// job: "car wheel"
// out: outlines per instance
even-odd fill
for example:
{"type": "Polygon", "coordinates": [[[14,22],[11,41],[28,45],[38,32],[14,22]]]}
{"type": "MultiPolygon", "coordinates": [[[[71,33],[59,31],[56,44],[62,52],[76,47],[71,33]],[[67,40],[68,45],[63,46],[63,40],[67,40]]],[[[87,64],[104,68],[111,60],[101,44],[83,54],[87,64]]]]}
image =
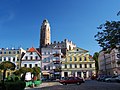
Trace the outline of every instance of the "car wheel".
{"type": "Polygon", "coordinates": [[[65,83],[63,83],[63,85],[68,85],[65,83]]]}
{"type": "Polygon", "coordinates": [[[107,80],[107,82],[112,82],[109,80],[107,80]]]}
{"type": "Polygon", "coordinates": [[[80,85],[82,83],[78,82],[77,81],[77,85],[80,85]]]}

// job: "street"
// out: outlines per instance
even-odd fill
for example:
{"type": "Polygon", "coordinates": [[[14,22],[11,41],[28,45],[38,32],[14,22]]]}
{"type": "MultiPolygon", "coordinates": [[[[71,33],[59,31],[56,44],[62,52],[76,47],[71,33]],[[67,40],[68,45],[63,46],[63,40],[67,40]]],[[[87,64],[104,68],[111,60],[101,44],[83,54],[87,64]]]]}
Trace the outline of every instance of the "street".
{"type": "Polygon", "coordinates": [[[112,83],[100,82],[93,80],[87,80],[89,81],[85,81],[85,83],[80,84],[82,85],[71,84],[63,85],[58,82],[46,82],[42,83],[39,87],[33,88],[28,88],[25,90],[120,90],[120,83],[112,83]]]}

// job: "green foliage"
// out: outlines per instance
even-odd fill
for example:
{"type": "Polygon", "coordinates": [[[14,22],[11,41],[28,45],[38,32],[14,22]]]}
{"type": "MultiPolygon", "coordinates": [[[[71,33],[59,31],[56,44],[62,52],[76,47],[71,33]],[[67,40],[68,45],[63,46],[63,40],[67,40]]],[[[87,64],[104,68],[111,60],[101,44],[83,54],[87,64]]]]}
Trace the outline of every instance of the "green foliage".
{"type": "Polygon", "coordinates": [[[20,70],[16,70],[13,74],[18,75],[18,77],[21,73],[20,70]]]}
{"type": "Polygon", "coordinates": [[[33,68],[33,72],[32,73],[36,76],[38,76],[40,72],[41,72],[40,67],[33,67],[32,70],[33,68]]]}
{"type": "Polygon", "coordinates": [[[32,68],[21,67],[19,70],[19,71],[22,75],[22,72],[24,74],[28,72],[31,72],[32,74],[33,70],[32,68]]]}
{"type": "Polygon", "coordinates": [[[97,52],[95,52],[93,56],[94,61],[95,59],[95,64],[96,74],[97,74],[99,69],[98,60],[99,53],[97,52]]]}
{"type": "Polygon", "coordinates": [[[111,50],[112,49],[117,47],[115,46],[119,43],[120,31],[120,21],[113,21],[109,22],[111,21],[106,21],[105,24],[102,24],[97,28],[103,31],[98,32],[95,36],[95,40],[97,41],[101,48],[102,47],[105,51],[107,49],[111,50]]]}
{"type": "Polygon", "coordinates": [[[14,70],[16,66],[15,65],[15,64],[9,61],[4,61],[6,62],[2,62],[0,65],[0,69],[2,70],[6,70],[4,69],[8,70],[6,69],[14,70]]]}
{"type": "Polygon", "coordinates": [[[15,82],[5,82],[5,84],[6,90],[24,90],[24,89],[26,85],[26,83],[22,81],[17,81],[15,82]]]}

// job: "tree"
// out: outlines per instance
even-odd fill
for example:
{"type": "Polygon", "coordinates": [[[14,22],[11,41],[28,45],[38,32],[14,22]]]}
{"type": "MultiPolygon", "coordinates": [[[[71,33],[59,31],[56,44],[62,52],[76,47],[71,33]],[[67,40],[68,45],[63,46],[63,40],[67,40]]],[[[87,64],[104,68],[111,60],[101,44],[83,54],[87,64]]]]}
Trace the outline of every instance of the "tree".
{"type": "Polygon", "coordinates": [[[98,75],[99,66],[98,63],[98,59],[99,53],[97,52],[95,52],[93,56],[93,58],[95,61],[95,63],[96,75],[98,75]]]}
{"type": "Polygon", "coordinates": [[[35,79],[40,78],[40,74],[41,70],[40,67],[34,67],[32,68],[33,70],[32,74],[34,75],[34,79],[37,78],[35,79]]]}
{"type": "Polygon", "coordinates": [[[22,76],[22,81],[26,80],[25,79],[25,76],[27,72],[31,72],[32,74],[33,70],[32,68],[22,67],[19,69],[20,74],[24,74],[22,76]]]}
{"type": "MultiPolygon", "coordinates": [[[[118,48],[119,47],[115,47],[119,44],[120,46],[120,21],[113,21],[109,22],[111,21],[106,21],[105,24],[102,24],[97,28],[102,30],[102,31],[97,33],[94,37],[95,37],[95,39],[98,43],[100,46],[101,47],[105,50],[110,50],[114,48],[118,48]]],[[[120,50],[120,47],[119,48],[120,50]]]]}
{"type": "Polygon", "coordinates": [[[32,73],[36,76],[38,76],[40,73],[41,72],[40,67],[33,67],[32,70],[33,68],[33,72],[32,73]]]}
{"type": "Polygon", "coordinates": [[[0,69],[3,70],[3,83],[4,85],[4,81],[6,74],[6,72],[9,68],[11,70],[15,70],[16,65],[13,63],[9,61],[4,61],[6,62],[2,62],[0,65],[0,69]]]}

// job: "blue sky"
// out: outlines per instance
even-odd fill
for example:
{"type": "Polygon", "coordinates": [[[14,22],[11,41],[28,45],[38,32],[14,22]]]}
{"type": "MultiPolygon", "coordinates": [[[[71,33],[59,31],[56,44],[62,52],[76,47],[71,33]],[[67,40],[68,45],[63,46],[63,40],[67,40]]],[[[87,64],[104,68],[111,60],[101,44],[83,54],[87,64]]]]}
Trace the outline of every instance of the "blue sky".
{"type": "Polygon", "coordinates": [[[97,43],[94,38],[94,35],[98,32],[97,27],[101,24],[105,23],[106,20],[112,21],[116,20],[116,21],[120,20],[120,16],[115,15],[117,14],[117,13],[120,9],[120,0],[0,0],[0,48],[9,48],[13,47],[17,48],[21,46],[25,49],[33,46],[35,47],[39,47],[40,29],[42,22],[45,18],[47,18],[50,24],[51,28],[51,38],[52,42],[55,41],[61,41],[65,39],[66,38],[72,41],[79,47],[87,50],[90,51],[90,54],[94,54],[93,53],[98,51],[101,49],[97,43]]]}

